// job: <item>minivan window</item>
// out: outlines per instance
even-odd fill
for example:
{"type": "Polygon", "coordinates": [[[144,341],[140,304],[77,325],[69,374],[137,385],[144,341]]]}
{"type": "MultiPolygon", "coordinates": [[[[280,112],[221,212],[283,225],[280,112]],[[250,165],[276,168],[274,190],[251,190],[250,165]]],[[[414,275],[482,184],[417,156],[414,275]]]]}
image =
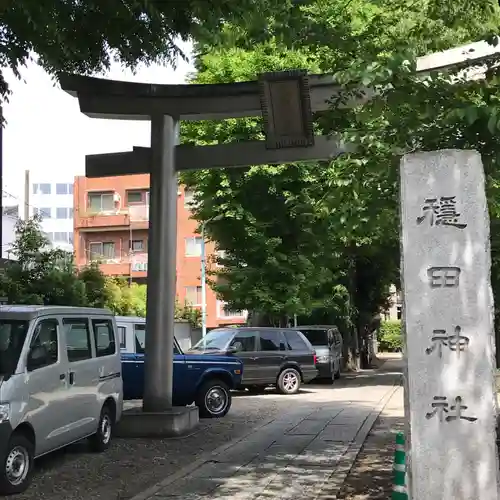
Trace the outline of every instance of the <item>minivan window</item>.
{"type": "Polygon", "coordinates": [[[15,320],[0,320],[0,376],[8,377],[15,372],[26,337],[28,331],[29,323],[28,321],[15,320]]]}
{"type": "Polygon", "coordinates": [[[67,354],[69,363],[92,358],[91,341],[88,319],[76,318],[63,318],[63,325],[65,326],[66,344],[67,354]]]}
{"type": "MultiPolygon", "coordinates": [[[[260,347],[262,351],[280,351],[280,344],[281,332],[276,330],[261,330],[260,333],[260,347]]],[[[281,348],[285,349],[284,344],[281,348]]]]}
{"type": "Polygon", "coordinates": [[[299,327],[301,332],[303,333],[313,346],[328,346],[328,329],[304,329],[299,327]]]}
{"type": "Polygon", "coordinates": [[[294,331],[284,331],[284,335],[286,340],[288,350],[297,350],[308,351],[309,349],[306,343],[302,339],[298,333],[294,331]]]}
{"type": "MultiPolygon", "coordinates": [[[[145,354],[145,347],[146,325],[144,324],[134,324],[135,341],[136,347],[136,354],[145,354]]],[[[173,350],[174,354],[181,354],[175,342],[174,343],[173,350]]]]}
{"type": "Polygon", "coordinates": [[[126,347],[126,328],[121,326],[119,326],[117,327],[118,331],[120,340],[120,347],[121,349],[125,349],[126,347]]]}
{"type": "Polygon", "coordinates": [[[100,357],[112,355],[116,353],[116,345],[112,321],[111,320],[97,319],[93,319],[92,323],[94,334],[96,349],[96,356],[100,357]]]}
{"type": "Polygon", "coordinates": [[[58,359],[58,321],[55,319],[44,319],[37,324],[30,345],[30,352],[33,348],[42,347],[46,354],[45,358],[37,364],[35,369],[37,369],[57,363],[58,359]]]}

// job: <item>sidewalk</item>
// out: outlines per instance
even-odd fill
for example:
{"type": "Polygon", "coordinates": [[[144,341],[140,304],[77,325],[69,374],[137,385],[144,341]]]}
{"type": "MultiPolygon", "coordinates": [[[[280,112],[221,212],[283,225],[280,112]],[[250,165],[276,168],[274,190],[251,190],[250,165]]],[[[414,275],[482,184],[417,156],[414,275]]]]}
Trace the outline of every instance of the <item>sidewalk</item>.
{"type": "MultiPolygon", "coordinates": [[[[314,399],[297,396],[291,402],[289,409],[278,417],[253,430],[245,436],[220,448],[167,478],[163,482],[136,496],[131,500],[199,500],[254,500],[291,499],[310,500],[321,498],[336,499],[339,492],[375,422],[384,408],[399,390],[401,360],[389,360],[378,370],[367,370],[352,376],[346,376],[333,390],[314,399]]],[[[303,391],[307,395],[307,385],[303,391]]]]}

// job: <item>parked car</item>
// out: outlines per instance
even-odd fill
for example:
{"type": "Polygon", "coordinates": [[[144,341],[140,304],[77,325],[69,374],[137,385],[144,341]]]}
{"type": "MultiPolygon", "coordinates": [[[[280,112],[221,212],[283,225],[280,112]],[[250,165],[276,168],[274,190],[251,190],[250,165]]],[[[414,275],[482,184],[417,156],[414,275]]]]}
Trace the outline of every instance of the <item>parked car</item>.
{"type": "Polygon", "coordinates": [[[317,378],[333,381],[341,377],[341,366],[343,355],[343,339],[337,327],[333,325],[305,325],[295,327],[294,329],[301,331],[307,338],[313,346],[317,355],[317,366],[319,373],[317,378]]]}
{"type": "Polygon", "coordinates": [[[0,372],[1,380],[0,403],[0,454],[3,460],[0,472],[0,494],[20,493],[28,487],[33,470],[34,459],[87,437],[94,451],[104,451],[110,444],[114,426],[120,420],[123,402],[120,351],[116,344],[116,327],[114,317],[109,310],[91,308],[19,305],[15,306],[0,306],[0,372]]]}
{"type": "Polygon", "coordinates": [[[276,386],[282,394],[294,394],[299,391],[301,383],[306,383],[316,378],[318,371],[316,367],[316,354],[312,345],[300,331],[284,328],[254,327],[241,327],[239,328],[220,328],[212,330],[193,347],[188,352],[192,354],[205,355],[223,354],[233,359],[238,356],[243,362],[245,371],[239,388],[247,388],[252,391],[257,392],[271,385],[276,386]]]}
{"type": "MultiPolygon", "coordinates": [[[[201,360],[198,356],[183,353],[176,339],[174,339],[173,402],[174,406],[183,406],[195,403],[199,408],[200,416],[204,418],[219,418],[225,416],[230,409],[232,402],[231,390],[237,387],[241,382],[243,371],[243,363],[237,358],[229,359],[224,356],[211,355],[201,360]]],[[[144,384],[144,361],[146,326],[144,318],[132,317],[116,317],[121,340],[122,350],[122,370],[124,394],[124,399],[142,399],[144,384]]]]}

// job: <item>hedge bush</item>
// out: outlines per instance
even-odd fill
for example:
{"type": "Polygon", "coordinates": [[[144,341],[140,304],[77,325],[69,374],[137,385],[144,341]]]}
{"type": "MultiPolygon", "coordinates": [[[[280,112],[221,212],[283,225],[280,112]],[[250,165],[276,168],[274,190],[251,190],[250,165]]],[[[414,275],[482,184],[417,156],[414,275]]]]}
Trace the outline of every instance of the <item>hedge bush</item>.
{"type": "Polygon", "coordinates": [[[400,352],[402,349],[402,339],[401,324],[400,320],[395,320],[391,321],[383,321],[380,326],[377,336],[379,352],[400,352]]]}

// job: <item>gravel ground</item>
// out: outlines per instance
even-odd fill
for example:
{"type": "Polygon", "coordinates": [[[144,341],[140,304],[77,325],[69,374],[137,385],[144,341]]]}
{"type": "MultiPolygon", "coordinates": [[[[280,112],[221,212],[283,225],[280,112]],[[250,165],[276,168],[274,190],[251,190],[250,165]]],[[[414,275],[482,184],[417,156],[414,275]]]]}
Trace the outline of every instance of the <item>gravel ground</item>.
{"type": "Polygon", "coordinates": [[[391,498],[393,479],[393,466],[395,447],[396,433],[404,430],[404,419],[402,415],[390,415],[382,414],[378,419],[363,446],[346,480],[337,500],[386,500],[391,498]]]}
{"type": "Polygon", "coordinates": [[[187,465],[204,453],[211,451],[227,442],[246,434],[253,428],[267,420],[277,416],[281,408],[285,408],[291,403],[286,398],[270,391],[268,394],[255,396],[236,394],[233,400],[233,405],[228,415],[221,420],[202,420],[200,426],[193,435],[180,439],[115,439],[107,452],[103,454],[93,454],[89,452],[85,442],[77,444],[42,458],[37,461],[35,474],[32,485],[24,494],[16,496],[16,500],[37,500],[46,498],[52,500],[124,500],[130,498],[187,465]]]}

